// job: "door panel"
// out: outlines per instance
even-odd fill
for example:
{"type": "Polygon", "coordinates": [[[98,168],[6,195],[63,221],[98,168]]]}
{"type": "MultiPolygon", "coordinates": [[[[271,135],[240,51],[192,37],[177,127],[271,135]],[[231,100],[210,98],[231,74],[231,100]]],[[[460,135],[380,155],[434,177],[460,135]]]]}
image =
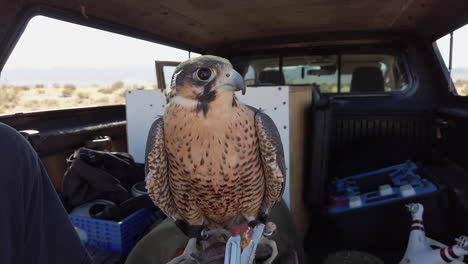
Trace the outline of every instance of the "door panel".
{"type": "Polygon", "coordinates": [[[434,126],[433,115],[429,112],[401,111],[384,111],[381,109],[378,111],[340,111],[339,107],[333,111],[332,118],[332,127],[330,141],[330,174],[336,177],[344,177],[359,173],[377,169],[387,166],[403,162],[408,159],[415,159],[430,154],[434,135],[434,126]]]}
{"type": "Polygon", "coordinates": [[[468,110],[460,108],[442,108],[437,111],[437,129],[438,133],[437,148],[443,156],[455,162],[460,166],[468,170],[468,159],[467,161],[468,153],[468,110]]]}
{"type": "Polygon", "coordinates": [[[9,125],[21,132],[27,138],[42,160],[57,191],[61,190],[63,176],[67,167],[66,160],[76,149],[85,146],[86,142],[100,136],[109,136],[112,140],[112,151],[127,151],[126,127],[125,112],[125,106],[120,105],[116,106],[96,107],[39,112],[23,114],[6,115],[0,116],[0,121],[9,125]]]}

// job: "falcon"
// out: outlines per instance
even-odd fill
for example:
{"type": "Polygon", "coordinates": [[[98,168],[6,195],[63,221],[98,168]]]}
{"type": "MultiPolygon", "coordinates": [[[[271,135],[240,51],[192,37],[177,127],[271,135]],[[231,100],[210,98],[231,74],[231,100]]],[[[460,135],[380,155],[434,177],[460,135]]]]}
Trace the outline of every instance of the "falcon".
{"type": "Polygon", "coordinates": [[[227,227],[237,217],[241,217],[251,223],[264,222],[270,210],[281,197],[285,181],[285,163],[283,149],[279,133],[272,119],[264,113],[239,101],[234,92],[241,91],[244,95],[246,87],[242,77],[226,59],[214,56],[200,56],[177,65],[169,87],[164,91],[168,102],[164,115],[153,123],[149,132],[146,150],[146,181],[148,193],[155,204],[168,216],[191,238],[198,237],[204,228],[227,227]]]}

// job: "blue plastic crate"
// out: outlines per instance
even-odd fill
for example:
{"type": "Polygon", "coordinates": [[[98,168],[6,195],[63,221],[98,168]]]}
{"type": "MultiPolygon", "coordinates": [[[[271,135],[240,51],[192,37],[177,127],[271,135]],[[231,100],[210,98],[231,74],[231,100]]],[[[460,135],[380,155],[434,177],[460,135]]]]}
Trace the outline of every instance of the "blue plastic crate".
{"type": "Polygon", "coordinates": [[[332,194],[331,199],[331,203],[328,207],[328,212],[332,214],[337,214],[382,204],[406,199],[412,196],[420,196],[434,193],[438,190],[437,186],[427,179],[423,178],[417,173],[418,167],[416,163],[408,160],[404,163],[381,169],[352,176],[344,178],[338,179],[331,185],[332,194]],[[400,186],[409,185],[413,188],[414,193],[409,196],[404,196],[400,191],[400,186]],[[389,184],[391,190],[391,194],[385,195],[381,195],[379,191],[379,185],[389,184]],[[362,204],[355,207],[350,207],[349,202],[352,197],[358,197],[362,204]]]}
{"type": "Polygon", "coordinates": [[[148,209],[141,209],[119,222],[109,221],[74,215],[68,215],[73,225],[85,231],[87,235],[86,247],[102,249],[108,251],[116,251],[124,254],[128,254],[139,240],[148,232],[150,227],[161,215],[160,211],[156,211],[148,209]]]}

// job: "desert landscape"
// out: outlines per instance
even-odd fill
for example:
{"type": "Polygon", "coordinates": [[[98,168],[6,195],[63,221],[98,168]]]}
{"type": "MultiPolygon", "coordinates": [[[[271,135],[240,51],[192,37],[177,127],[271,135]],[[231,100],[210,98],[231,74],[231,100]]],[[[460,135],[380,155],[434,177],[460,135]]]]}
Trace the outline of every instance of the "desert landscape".
{"type": "Polygon", "coordinates": [[[0,114],[4,114],[48,110],[70,108],[77,107],[125,104],[125,93],[127,90],[148,89],[156,89],[156,86],[132,85],[128,85],[121,81],[118,81],[109,86],[97,85],[91,85],[83,86],[72,84],[60,84],[46,85],[42,84],[30,85],[0,85],[0,114]]]}
{"type": "Polygon", "coordinates": [[[456,88],[457,92],[460,96],[468,96],[468,81],[466,80],[456,80],[454,84],[456,88]]]}
{"type": "MultiPolygon", "coordinates": [[[[0,114],[6,114],[37,111],[60,109],[79,107],[125,104],[125,93],[127,90],[148,89],[157,89],[156,85],[148,86],[143,85],[127,84],[121,81],[117,81],[110,85],[91,85],[59,84],[46,85],[42,84],[30,85],[0,85],[0,114]]],[[[462,96],[468,96],[468,80],[457,80],[455,84],[458,94],[462,96]]]]}

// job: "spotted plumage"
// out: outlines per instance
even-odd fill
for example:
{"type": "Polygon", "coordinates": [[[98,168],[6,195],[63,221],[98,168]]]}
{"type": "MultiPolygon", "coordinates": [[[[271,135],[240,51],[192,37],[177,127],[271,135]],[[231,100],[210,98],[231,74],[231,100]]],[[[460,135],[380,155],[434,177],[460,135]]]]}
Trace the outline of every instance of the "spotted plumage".
{"type": "Polygon", "coordinates": [[[243,216],[249,220],[268,214],[269,210],[281,196],[284,186],[285,173],[284,154],[279,134],[272,120],[265,114],[240,102],[234,94],[235,90],[244,90],[245,86],[241,76],[233,70],[231,64],[222,58],[211,56],[203,56],[183,63],[176,68],[171,86],[166,92],[169,103],[163,117],[155,121],[150,131],[147,144],[146,177],[148,191],[155,204],[176,221],[183,222],[182,226],[208,226],[212,224],[225,226],[237,216],[243,216]]]}

